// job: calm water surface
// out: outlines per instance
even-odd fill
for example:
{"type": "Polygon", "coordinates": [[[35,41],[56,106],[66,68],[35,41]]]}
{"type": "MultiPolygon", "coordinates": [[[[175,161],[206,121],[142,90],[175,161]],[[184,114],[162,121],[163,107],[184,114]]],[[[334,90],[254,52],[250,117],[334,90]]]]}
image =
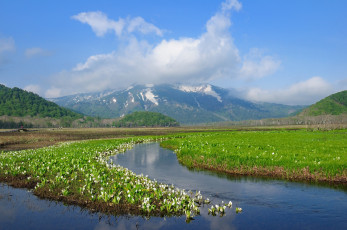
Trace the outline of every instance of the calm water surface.
{"type": "Polygon", "coordinates": [[[207,215],[207,206],[202,208],[201,215],[196,217],[190,224],[185,223],[185,217],[157,218],[151,218],[147,220],[141,217],[124,216],[120,217],[108,217],[101,214],[91,214],[76,207],[39,199],[26,190],[20,189],[14,189],[5,185],[0,185],[0,229],[147,229],[278,229],[347,229],[347,192],[325,187],[275,180],[264,180],[247,177],[235,178],[202,171],[191,171],[178,163],[176,156],[172,151],[160,148],[158,143],[137,145],[126,153],[116,155],[111,158],[115,163],[128,168],[138,174],[143,174],[162,183],[173,184],[177,187],[188,190],[200,190],[203,196],[210,199],[215,204],[231,200],[233,204],[233,209],[227,209],[225,217],[207,215]],[[243,213],[235,214],[235,207],[242,207],[243,213]]]}

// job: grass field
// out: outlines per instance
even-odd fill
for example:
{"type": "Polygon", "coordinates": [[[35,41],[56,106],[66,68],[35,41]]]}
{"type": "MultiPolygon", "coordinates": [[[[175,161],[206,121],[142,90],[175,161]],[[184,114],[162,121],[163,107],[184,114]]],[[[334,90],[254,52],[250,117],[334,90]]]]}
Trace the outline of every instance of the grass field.
{"type": "Polygon", "coordinates": [[[18,151],[0,151],[0,182],[5,182],[16,187],[24,187],[34,189],[34,193],[39,196],[82,206],[94,210],[110,213],[128,213],[146,215],[178,215],[185,214],[189,218],[199,213],[198,203],[205,202],[200,194],[191,194],[173,187],[152,181],[142,175],[137,175],[126,169],[107,162],[109,156],[125,151],[137,143],[153,141],[160,141],[162,146],[175,150],[179,161],[186,166],[196,169],[205,169],[234,174],[265,176],[293,180],[326,182],[347,185],[347,130],[316,131],[294,128],[250,128],[237,130],[233,129],[185,128],[124,129],[98,129],[46,130],[24,133],[1,133],[0,138],[3,143],[2,147],[14,148],[17,143],[11,144],[11,140],[19,143],[21,148],[39,147],[60,142],[64,143],[48,147],[18,151]],[[94,139],[75,142],[65,142],[79,139],[94,139]]]}
{"type": "MultiPolygon", "coordinates": [[[[198,132],[219,131],[242,130],[277,129],[279,128],[275,127],[209,127],[211,126],[193,127],[188,126],[186,127],[175,127],[137,128],[74,128],[52,129],[31,129],[27,132],[11,132],[11,130],[0,130],[0,151],[14,151],[26,149],[32,149],[44,147],[67,141],[98,139],[123,138],[136,136],[159,135],[187,132],[198,132]]],[[[306,126],[289,126],[283,128],[294,129],[302,128],[306,126]]]]}
{"type": "Polygon", "coordinates": [[[261,175],[296,180],[310,180],[347,183],[347,130],[317,131],[295,130],[297,131],[278,130],[274,131],[238,131],[207,133],[185,134],[180,137],[167,140],[161,143],[161,146],[175,150],[178,158],[181,163],[189,167],[194,168],[206,169],[235,174],[256,175],[261,175]]]}

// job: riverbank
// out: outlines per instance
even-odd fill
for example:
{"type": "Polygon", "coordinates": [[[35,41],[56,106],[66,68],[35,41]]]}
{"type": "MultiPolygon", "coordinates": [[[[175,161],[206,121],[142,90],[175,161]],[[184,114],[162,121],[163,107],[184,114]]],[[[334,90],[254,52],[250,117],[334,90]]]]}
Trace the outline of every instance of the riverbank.
{"type": "Polygon", "coordinates": [[[25,187],[33,190],[34,194],[40,197],[64,202],[68,204],[78,205],[92,211],[99,211],[104,213],[117,215],[124,214],[151,216],[161,216],[186,215],[188,219],[195,215],[200,214],[196,198],[183,190],[151,180],[146,176],[138,175],[123,167],[108,162],[108,157],[132,148],[134,144],[152,141],[161,141],[162,137],[139,137],[135,138],[96,140],[66,143],[55,146],[31,150],[4,152],[0,155],[0,182],[4,182],[15,187],[25,187]]]}
{"type": "Polygon", "coordinates": [[[276,131],[226,132],[205,133],[187,134],[162,142],[161,146],[175,151],[179,162],[189,168],[209,170],[219,172],[236,175],[244,175],[259,176],[289,180],[294,181],[301,181],[319,183],[339,184],[345,187],[347,186],[347,130],[317,131],[297,130],[293,131],[283,130],[276,131]]]}

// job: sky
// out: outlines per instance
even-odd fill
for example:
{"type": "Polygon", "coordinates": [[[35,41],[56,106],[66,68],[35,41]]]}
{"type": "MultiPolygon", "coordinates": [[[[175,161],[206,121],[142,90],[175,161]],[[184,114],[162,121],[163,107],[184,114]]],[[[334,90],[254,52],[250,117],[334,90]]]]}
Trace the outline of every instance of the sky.
{"type": "Polygon", "coordinates": [[[123,89],[136,84],[211,84],[232,90],[239,97],[254,101],[269,102],[293,105],[309,105],[333,93],[347,89],[347,1],[341,0],[268,0],[264,1],[242,0],[166,0],[129,0],[125,1],[102,0],[94,1],[76,0],[72,1],[0,0],[0,83],[10,87],[17,87],[34,92],[46,98],[51,98],[80,93],[97,92],[109,89],[123,89]]]}

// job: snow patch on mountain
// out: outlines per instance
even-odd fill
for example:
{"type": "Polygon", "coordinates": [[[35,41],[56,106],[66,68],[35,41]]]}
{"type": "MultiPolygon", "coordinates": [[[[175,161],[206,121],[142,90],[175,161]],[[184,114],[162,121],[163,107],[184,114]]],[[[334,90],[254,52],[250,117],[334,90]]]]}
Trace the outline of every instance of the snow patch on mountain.
{"type": "Polygon", "coordinates": [[[144,98],[143,92],[140,92],[141,97],[142,101],[146,100],[144,98]]]}
{"type": "Polygon", "coordinates": [[[135,101],[133,94],[130,92],[128,92],[129,98],[132,98],[130,99],[133,104],[135,101]]]}
{"type": "Polygon", "coordinates": [[[147,100],[151,101],[153,104],[158,105],[159,105],[159,104],[156,98],[157,96],[153,94],[152,90],[151,89],[147,89],[147,90],[144,96],[145,96],[147,100]]]}
{"type": "Polygon", "coordinates": [[[200,93],[212,96],[216,98],[219,102],[222,102],[220,95],[213,90],[211,85],[193,86],[181,85],[177,88],[180,90],[184,92],[189,92],[200,93]]]}

